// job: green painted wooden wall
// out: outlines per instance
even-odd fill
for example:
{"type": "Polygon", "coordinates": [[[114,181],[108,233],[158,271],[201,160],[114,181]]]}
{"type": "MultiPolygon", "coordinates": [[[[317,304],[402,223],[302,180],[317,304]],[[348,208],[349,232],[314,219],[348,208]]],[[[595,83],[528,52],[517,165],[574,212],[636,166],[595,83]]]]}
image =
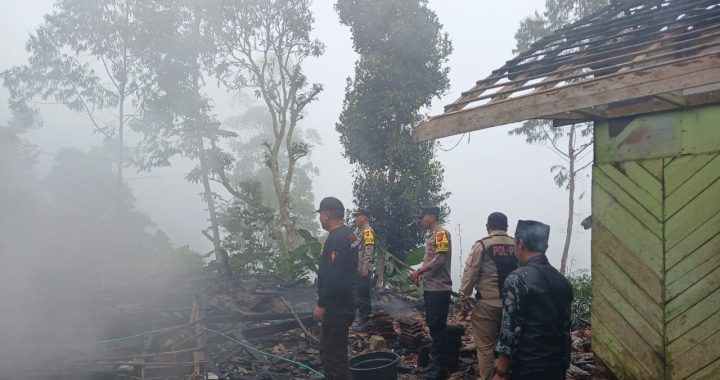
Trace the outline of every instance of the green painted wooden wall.
{"type": "Polygon", "coordinates": [[[592,308],[593,344],[595,352],[620,379],[720,379],[720,106],[709,106],[681,111],[656,114],[599,123],[595,129],[595,163],[593,169],[592,196],[593,219],[592,236],[592,255],[593,301],[592,308]]]}

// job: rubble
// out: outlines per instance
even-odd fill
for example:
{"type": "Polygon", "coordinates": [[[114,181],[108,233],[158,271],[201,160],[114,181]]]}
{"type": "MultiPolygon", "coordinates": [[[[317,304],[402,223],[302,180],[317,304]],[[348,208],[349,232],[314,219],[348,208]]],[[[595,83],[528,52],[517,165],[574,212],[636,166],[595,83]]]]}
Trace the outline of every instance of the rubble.
{"type": "MultiPolygon", "coordinates": [[[[83,328],[98,332],[96,341],[73,342],[51,359],[38,362],[36,368],[24,368],[0,373],[0,379],[100,379],[104,380],[127,379],[157,380],[204,379],[258,380],[263,379],[289,380],[310,378],[320,369],[318,340],[319,330],[312,319],[312,311],[316,303],[316,288],[308,280],[287,284],[272,276],[218,278],[202,272],[191,275],[171,277],[155,276],[117,289],[107,290],[93,290],[93,309],[87,311],[97,323],[83,328]]],[[[422,301],[386,290],[373,292],[374,313],[361,331],[350,331],[349,356],[372,351],[392,351],[400,356],[399,379],[413,379],[417,377],[408,373],[411,369],[428,364],[430,339],[422,314],[422,301]]],[[[450,369],[455,372],[453,379],[474,378],[475,355],[469,322],[451,316],[448,328],[449,337],[450,369]]],[[[588,379],[593,370],[593,357],[589,346],[590,330],[574,333],[572,380],[588,379]]]]}
{"type": "Polygon", "coordinates": [[[403,348],[411,350],[419,348],[422,344],[425,337],[425,334],[422,323],[418,320],[408,319],[410,318],[398,319],[399,330],[400,328],[399,341],[403,348]]]}
{"type": "Polygon", "coordinates": [[[371,335],[381,336],[385,339],[394,339],[396,336],[393,319],[389,314],[382,312],[371,315],[366,324],[366,332],[371,335]]]}

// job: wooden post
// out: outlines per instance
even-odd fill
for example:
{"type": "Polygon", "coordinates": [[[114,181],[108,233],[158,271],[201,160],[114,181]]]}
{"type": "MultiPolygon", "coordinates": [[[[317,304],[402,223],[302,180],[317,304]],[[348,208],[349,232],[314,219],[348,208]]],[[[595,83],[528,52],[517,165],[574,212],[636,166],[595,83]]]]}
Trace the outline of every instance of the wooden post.
{"type": "Polygon", "coordinates": [[[205,331],[201,320],[200,313],[196,296],[193,296],[192,301],[192,310],[190,322],[194,326],[196,337],[196,346],[198,350],[193,351],[193,359],[194,367],[193,376],[198,379],[202,379],[204,370],[205,354],[204,350],[205,344],[205,331]]]}

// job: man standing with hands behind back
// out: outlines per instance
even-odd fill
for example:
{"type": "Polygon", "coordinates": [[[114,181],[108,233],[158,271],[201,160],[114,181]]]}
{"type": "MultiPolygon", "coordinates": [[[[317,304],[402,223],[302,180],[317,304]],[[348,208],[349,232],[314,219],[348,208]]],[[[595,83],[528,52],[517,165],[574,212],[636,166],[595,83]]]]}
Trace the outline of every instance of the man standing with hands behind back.
{"type": "Polygon", "coordinates": [[[326,197],[321,202],[317,211],[322,228],[330,233],[324,244],[317,276],[319,298],[314,313],[314,320],[321,324],[320,358],[323,364],[325,379],[330,380],[346,380],[350,378],[350,371],[347,353],[349,328],[354,318],[356,297],[355,286],[356,273],[358,269],[358,250],[359,242],[357,236],[353,230],[345,225],[343,221],[345,209],[341,201],[333,197],[326,197]]]}
{"type": "Polygon", "coordinates": [[[429,233],[426,242],[423,266],[410,274],[412,281],[418,284],[422,275],[426,316],[426,320],[432,340],[432,364],[420,371],[426,379],[445,379],[447,375],[447,320],[452,289],[451,270],[451,263],[452,249],[450,233],[439,224],[440,207],[423,207],[418,218],[421,224],[429,233]]]}

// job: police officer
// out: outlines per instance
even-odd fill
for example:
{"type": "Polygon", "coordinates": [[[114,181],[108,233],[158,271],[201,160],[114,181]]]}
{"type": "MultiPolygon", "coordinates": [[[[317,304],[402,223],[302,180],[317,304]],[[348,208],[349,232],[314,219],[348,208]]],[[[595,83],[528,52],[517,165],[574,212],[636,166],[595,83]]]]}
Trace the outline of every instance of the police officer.
{"type": "Polygon", "coordinates": [[[499,354],[498,364],[495,373],[495,379],[526,380],[558,380],[565,379],[570,360],[570,309],[573,296],[570,282],[549,263],[545,255],[548,245],[550,226],[536,221],[526,221],[520,220],[515,231],[515,253],[520,267],[507,276],[503,290],[503,311],[500,335],[497,350],[499,354]]]}
{"type": "Polygon", "coordinates": [[[375,236],[373,228],[369,225],[370,214],[368,210],[364,208],[357,208],[353,214],[357,228],[357,233],[360,240],[358,275],[356,283],[358,296],[357,299],[358,313],[362,323],[366,322],[372,313],[371,294],[371,276],[370,276],[373,253],[375,244],[375,236]]]}
{"type": "Polygon", "coordinates": [[[507,234],[508,221],[506,215],[495,211],[488,216],[486,227],[488,236],[476,242],[473,246],[465,265],[459,293],[464,317],[469,311],[469,304],[467,298],[476,289],[476,302],[472,309],[471,322],[473,329],[473,336],[477,354],[480,380],[492,380],[495,356],[495,347],[497,343],[502,312],[502,303],[501,294],[502,286],[508,274],[517,268],[517,263],[514,250],[514,239],[507,234]]]}
{"type": "Polygon", "coordinates": [[[440,207],[423,207],[418,218],[422,226],[429,232],[425,246],[425,254],[422,267],[418,270],[411,273],[411,279],[417,284],[422,276],[425,305],[426,319],[432,340],[432,364],[420,371],[426,379],[445,379],[447,375],[447,348],[448,339],[446,326],[452,289],[451,270],[452,247],[450,233],[439,224],[440,207]]]}
{"type": "Polygon", "coordinates": [[[348,380],[350,376],[349,364],[347,353],[349,328],[355,316],[355,282],[358,265],[358,250],[359,242],[354,231],[343,223],[345,210],[341,201],[333,197],[327,197],[322,200],[317,211],[322,228],[330,233],[324,244],[317,276],[319,300],[313,314],[315,321],[321,324],[320,357],[323,364],[325,379],[330,380],[348,380]]]}

